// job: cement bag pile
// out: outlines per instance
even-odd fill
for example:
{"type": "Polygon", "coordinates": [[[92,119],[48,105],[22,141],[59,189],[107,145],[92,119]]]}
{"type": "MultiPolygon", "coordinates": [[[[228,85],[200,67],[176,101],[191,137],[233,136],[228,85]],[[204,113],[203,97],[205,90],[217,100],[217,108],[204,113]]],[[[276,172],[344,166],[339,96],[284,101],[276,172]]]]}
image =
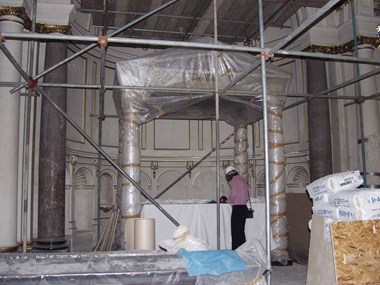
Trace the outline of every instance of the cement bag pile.
{"type": "Polygon", "coordinates": [[[361,220],[380,219],[380,189],[357,188],[364,183],[359,171],[349,171],[347,172],[337,173],[323,177],[309,184],[306,188],[313,201],[313,214],[327,217],[331,221],[346,221],[361,220]]]}

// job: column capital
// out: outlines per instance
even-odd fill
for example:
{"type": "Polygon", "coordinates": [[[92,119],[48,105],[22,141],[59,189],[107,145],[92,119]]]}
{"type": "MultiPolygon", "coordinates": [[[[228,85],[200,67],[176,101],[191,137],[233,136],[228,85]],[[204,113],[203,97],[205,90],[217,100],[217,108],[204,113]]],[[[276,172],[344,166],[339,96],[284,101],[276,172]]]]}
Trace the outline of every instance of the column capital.
{"type": "MultiPolygon", "coordinates": [[[[68,24],[73,20],[74,10],[74,5],[70,5],[38,3],[37,7],[36,28],[36,32],[41,33],[55,33],[68,34],[71,30],[71,26],[68,24]]],[[[30,18],[31,14],[31,9],[28,5],[22,6],[21,0],[11,4],[20,4],[20,6],[11,6],[9,1],[0,1],[0,17],[15,17],[20,19],[20,22],[23,22],[24,28],[30,31],[32,22],[30,18]]]]}
{"type": "Polygon", "coordinates": [[[30,20],[28,16],[24,7],[20,6],[1,6],[2,2],[0,2],[0,18],[15,17],[19,19],[19,20],[16,21],[23,22],[24,27],[28,26],[30,22],[30,20]]]}
{"type": "Polygon", "coordinates": [[[36,31],[39,33],[54,33],[65,34],[69,34],[71,30],[71,26],[69,25],[61,25],[43,24],[37,24],[36,27],[36,31]]]}
{"type": "MultiPolygon", "coordinates": [[[[331,46],[313,45],[313,44],[307,47],[304,51],[311,52],[317,52],[331,54],[339,54],[352,53],[354,50],[354,41],[352,40],[342,45],[336,46],[331,46]]],[[[359,46],[361,46],[365,48],[370,48],[374,49],[378,47],[380,44],[380,38],[363,36],[359,35],[357,38],[357,42],[359,46]]]]}

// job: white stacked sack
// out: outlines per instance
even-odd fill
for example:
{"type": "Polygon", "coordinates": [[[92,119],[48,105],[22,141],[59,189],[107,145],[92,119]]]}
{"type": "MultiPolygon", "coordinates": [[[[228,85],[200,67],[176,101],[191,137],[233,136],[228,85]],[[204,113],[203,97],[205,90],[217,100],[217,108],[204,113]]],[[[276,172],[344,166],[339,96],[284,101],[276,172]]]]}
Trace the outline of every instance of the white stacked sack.
{"type": "Polygon", "coordinates": [[[349,171],[326,176],[314,181],[306,187],[309,194],[313,201],[313,214],[318,215],[325,216],[335,221],[346,221],[359,220],[380,219],[380,189],[357,188],[364,182],[359,171],[349,171]]]}

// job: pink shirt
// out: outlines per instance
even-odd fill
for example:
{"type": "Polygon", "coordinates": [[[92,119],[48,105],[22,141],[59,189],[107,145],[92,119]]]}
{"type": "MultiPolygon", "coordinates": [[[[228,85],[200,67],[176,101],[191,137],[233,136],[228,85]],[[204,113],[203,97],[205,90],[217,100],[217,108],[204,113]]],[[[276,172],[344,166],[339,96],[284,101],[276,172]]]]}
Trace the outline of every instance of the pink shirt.
{"type": "Polygon", "coordinates": [[[231,188],[231,192],[230,197],[229,197],[227,202],[231,204],[232,205],[246,205],[248,201],[248,185],[246,181],[243,177],[239,175],[235,175],[230,182],[231,188]]]}

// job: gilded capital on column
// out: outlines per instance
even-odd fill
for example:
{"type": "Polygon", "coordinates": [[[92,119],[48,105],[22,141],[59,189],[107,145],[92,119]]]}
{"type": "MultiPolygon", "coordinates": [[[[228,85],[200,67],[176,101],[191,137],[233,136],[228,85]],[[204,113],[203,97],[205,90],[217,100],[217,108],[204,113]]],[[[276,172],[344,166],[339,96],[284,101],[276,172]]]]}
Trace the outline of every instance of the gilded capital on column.
{"type": "Polygon", "coordinates": [[[25,8],[23,7],[2,6],[1,6],[0,7],[0,21],[3,20],[2,17],[11,16],[16,17],[22,20],[25,28],[28,29],[31,27],[31,21],[26,12],[25,8]]]}
{"type": "Polygon", "coordinates": [[[53,33],[66,34],[70,34],[71,30],[71,26],[69,25],[62,25],[44,24],[38,24],[37,27],[37,32],[40,33],[53,33]]]}

